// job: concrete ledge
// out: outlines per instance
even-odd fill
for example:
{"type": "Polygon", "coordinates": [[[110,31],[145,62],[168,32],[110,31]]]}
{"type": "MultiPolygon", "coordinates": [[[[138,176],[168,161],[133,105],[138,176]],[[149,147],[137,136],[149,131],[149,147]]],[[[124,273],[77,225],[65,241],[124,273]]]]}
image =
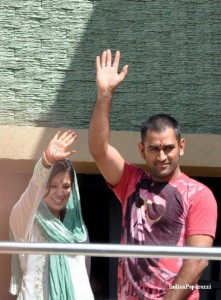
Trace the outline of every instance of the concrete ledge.
{"type": "MultiPolygon", "coordinates": [[[[27,127],[15,126],[0,126],[0,166],[2,171],[9,171],[13,170],[19,172],[28,172],[33,170],[33,166],[41,156],[44,149],[53,136],[60,128],[27,127]]],[[[221,139],[221,135],[184,134],[186,141],[186,148],[185,155],[181,160],[181,167],[184,172],[191,176],[198,176],[221,177],[221,158],[220,160],[221,139]]],[[[111,144],[117,148],[124,158],[128,161],[138,165],[145,169],[145,163],[140,156],[138,149],[138,143],[140,140],[140,136],[139,132],[118,131],[111,131],[111,144]]],[[[78,173],[99,173],[98,169],[88,150],[88,131],[83,129],[76,130],[78,136],[73,148],[77,151],[71,158],[78,173]]],[[[63,132],[66,128],[61,129],[63,132]]]]}

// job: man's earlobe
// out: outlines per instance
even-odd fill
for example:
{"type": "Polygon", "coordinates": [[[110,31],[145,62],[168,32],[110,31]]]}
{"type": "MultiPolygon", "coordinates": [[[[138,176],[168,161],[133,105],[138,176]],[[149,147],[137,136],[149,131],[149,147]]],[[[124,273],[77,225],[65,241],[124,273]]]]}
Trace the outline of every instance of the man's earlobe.
{"type": "Polygon", "coordinates": [[[185,145],[185,141],[183,137],[180,142],[179,149],[180,147],[180,151],[178,152],[180,152],[180,156],[183,156],[184,155],[185,145]]]}
{"type": "Polygon", "coordinates": [[[138,145],[141,156],[141,157],[145,159],[145,155],[144,146],[142,142],[138,142],[140,143],[138,145]]]}

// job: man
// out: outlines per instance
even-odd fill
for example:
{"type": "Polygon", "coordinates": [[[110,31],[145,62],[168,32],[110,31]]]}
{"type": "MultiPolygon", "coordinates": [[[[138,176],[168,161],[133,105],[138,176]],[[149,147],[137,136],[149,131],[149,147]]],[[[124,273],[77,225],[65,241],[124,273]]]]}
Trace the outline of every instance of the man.
{"type": "MultiPolygon", "coordinates": [[[[123,229],[121,242],[125,244],[165,245],[211,247],[215,236],[217,216],[217,205],[212,192],[204,185],[190,178],[181,172],[178,159],[184,154],[185,141],[181,136],[179,125],[175,119],[165,114],[161,114],[150,117],[141,127],[141,141],[139,145],[139,150],[142,157],[146,162],[148,169],[148,173],[126,162],[117,150],[109,144],[109,118],[113,94],[118,85],[123,82],[128,70],[127,64],[119,74],[118,69],[121,54],[117,50],[113,63],[111,53],[109,49],[96,58],[97,77],[96,77],[98,93],[92,116],[89,132],[89,149],[107,183],[117,196],[122,205],[123,215],[123,229]]],[[[120,258],[118,270],[118,299],[137,300],[161,299],[166,300],[199,299],[199,292],[195,286],[208,263],[206,260],[200,259],[199,260],[133,258],[120,258]]]]}

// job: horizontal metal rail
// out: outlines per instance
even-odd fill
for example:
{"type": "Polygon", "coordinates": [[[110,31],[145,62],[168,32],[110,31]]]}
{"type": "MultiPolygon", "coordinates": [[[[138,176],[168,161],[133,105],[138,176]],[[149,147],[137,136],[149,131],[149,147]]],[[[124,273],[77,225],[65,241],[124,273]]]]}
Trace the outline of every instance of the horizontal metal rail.
{"type": "Polygon", "coordinates": [[[17,254],[21,253],[32,254],[56,254],[77,255],[81,255],[103,257],[138,257],[161,258],[159,257],[168,258],[187,258],[200,259],[217,260],[221,260],[221,248],[215,247],[192,247],[186,246],[182,247],[174,246],[157,246],[135,245],[106,244],[94,244],[90,243],[88,244],[84,243],[76,244],[48,243],[29,243],[7,242],[0,242],[0,254],[17,254]]]}

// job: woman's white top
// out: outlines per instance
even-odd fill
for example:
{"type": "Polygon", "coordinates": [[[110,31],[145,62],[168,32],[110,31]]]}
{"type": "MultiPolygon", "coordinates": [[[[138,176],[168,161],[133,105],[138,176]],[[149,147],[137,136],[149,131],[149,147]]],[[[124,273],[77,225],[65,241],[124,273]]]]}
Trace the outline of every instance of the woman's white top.
{"type": "MultiPolygon", "coordinates": [[[[40,159],[35,166],[33,175],[27,188],[13,208],[10,217],[10,228],[14,236],[15,242],[39,242],[41,243],[48,242],[42,234],[35,222],[35,215],[43,195],[48,178],[51,172],[51,168],[47,169],[42,164],[42,159],[40,159]]],[[[19,254],[20,267],[22,271],[22,278],[21,287],[10,285],[10,292],[14,295],[18,295],[18,300],[48,300],[49,287],[48,276],[48,255],[36,254],[19,254]]],[[[68,261],[71,275],[75,292],[76,299],[83,300],[93,300],[94,298],[90,285],[87,270],[85,264],[85,256],[72,256],[68,255],[68,261]]]]}

